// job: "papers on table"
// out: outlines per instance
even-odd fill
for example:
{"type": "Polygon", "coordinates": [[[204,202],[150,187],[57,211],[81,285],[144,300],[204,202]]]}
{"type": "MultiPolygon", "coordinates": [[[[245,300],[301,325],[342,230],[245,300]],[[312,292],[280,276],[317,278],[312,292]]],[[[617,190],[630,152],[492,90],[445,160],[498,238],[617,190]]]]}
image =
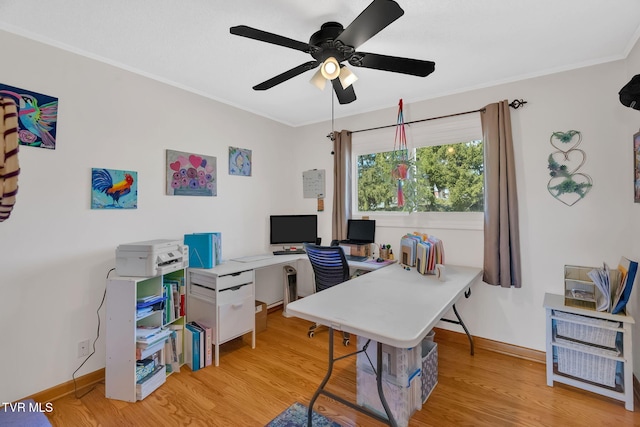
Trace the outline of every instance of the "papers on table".
{"type": "Polygon", "coordinates": [[[609,268],[605,262],[603,268],[594,269],[587,273],[600,292],[596,294],[596,309],[599,311],[609,311],[611,306],[611,278],[609,268]]]}
{"type": "Polygon", "coordinates": [[[619,263],[618,268],[611,271],[605,262],[602,268],[595,268],[587,273],[595,285],[599,292],[596,292],[596,309],[599,311],[604,311],[616,314],[624,311],[627,302],[628,302],[638,268],[638,263],[622,257],[619,263]]]}

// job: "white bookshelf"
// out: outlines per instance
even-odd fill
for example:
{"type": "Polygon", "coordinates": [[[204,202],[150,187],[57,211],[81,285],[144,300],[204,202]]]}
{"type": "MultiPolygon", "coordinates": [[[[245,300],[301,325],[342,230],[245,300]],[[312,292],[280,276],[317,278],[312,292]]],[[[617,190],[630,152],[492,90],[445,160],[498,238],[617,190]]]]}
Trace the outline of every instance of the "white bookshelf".
{"type": "MultiPolygon", "coordinates": [[[[107,279],[106,298],[106,359],[105,394],[107,398],[133,402],[143,399],[164,383],[167,374],[166,365],[167,356],[162,345],[158,348],[161,356],[159,360],[163,368],[150,377],[142,384],[138,385],[136,379],[136,351],[137,347],[136,332],[137,326],[149,326],[184,329],[184,316],[180,316],[169,322],[164,321],[163,310],[156,310],[137,318],[136,302],[139,298],[163,294],[165,279],[185,280],[185,269],[166,274],[153,277],[115,277],[107,279]]],[[[140,359],[150,356],[155,352],[150,345],[148,350],[143,350],[140,359]]]]}
{"type": "Polygon", "coordinates": [[[633,318],[626,314],[614,314],[565,305],[563,295],[545,293],[544,304],[546,311],[546,369],[548,386],[553,386],[554,382],[562,383],[623,401],[627,410],[634,411],[633,384],[632,326],[635,322],[633,318]]]}

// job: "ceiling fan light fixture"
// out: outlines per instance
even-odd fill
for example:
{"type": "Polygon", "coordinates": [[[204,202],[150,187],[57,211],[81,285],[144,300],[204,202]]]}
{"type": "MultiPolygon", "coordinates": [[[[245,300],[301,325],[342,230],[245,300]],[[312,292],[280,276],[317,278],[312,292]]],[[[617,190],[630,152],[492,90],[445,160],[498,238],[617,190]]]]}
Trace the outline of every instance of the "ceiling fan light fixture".
{"type": "Polygon", "coordinates": [[[315,73],[314,74],[310,80],[310,84],[311,83],[319,89],[324,90],[327,81],[320,69],[315,73]]]}
{"type": "Polygon", "coordinates": [[[340,67],[338,61],[333,57],[328,57],[323,63],[320,69],[321,72],[324,77],[329,80],[332,80],[338,77],[340,73],[340,67]]]}
{"type": "Polygon", "coordinates": [[[340,71],[339,76],[340,82],[344,90],[345,89],[346,89],[354,83],[358,78],[355,74],[350,71],[346,66],[343,66],[340,71]]]}

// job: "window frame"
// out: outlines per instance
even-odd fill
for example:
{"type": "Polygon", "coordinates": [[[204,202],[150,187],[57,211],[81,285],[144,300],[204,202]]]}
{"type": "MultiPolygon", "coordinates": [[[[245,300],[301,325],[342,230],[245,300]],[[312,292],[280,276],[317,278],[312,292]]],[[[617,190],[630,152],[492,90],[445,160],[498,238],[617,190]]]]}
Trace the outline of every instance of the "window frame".
{"type": "MultiPolygon", "coordinates": [[[[484,226],[484,212],[415,212],[363,211],[358,210],[358,185],[357,160],[359,155],[369,154],[392,151],[397,144],[395,136],[396,126],[352,134],[351,167],[352,173],[351,188],[352,200],[346,202],[351,203],[352,217],[366,216],[377,221],[377,226],[410,228],[451,229],[460,230],[482,230],[484,226]]],[[[416,148],[428,146],[444,145],[476,140],[482,140],[482,130],[479,112],[468,114],[406,124],[405,129],[408,149],[412,151],[416,148]]]]}

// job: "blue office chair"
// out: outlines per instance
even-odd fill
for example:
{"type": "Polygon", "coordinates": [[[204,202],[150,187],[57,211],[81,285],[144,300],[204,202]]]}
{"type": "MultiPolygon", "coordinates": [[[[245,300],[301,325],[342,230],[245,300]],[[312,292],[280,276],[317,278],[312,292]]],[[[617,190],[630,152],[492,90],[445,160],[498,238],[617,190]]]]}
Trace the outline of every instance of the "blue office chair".
{"type": "MultiPolygon", "coordinates": [[[[350,279],[349,267],[343,249],[339,246],[322,246],[311,244],[304,244],[304,247],[313,268],[315,279],[315,291],[319,292],[350,279]]],[[[349,344],[350,336],[348,332],[343,332],[343,344],[347,347],[349,344]]],[[[313,338],[316,328],[320,325],[314,324],[309,329],[308,336],[313,338]]]]}

